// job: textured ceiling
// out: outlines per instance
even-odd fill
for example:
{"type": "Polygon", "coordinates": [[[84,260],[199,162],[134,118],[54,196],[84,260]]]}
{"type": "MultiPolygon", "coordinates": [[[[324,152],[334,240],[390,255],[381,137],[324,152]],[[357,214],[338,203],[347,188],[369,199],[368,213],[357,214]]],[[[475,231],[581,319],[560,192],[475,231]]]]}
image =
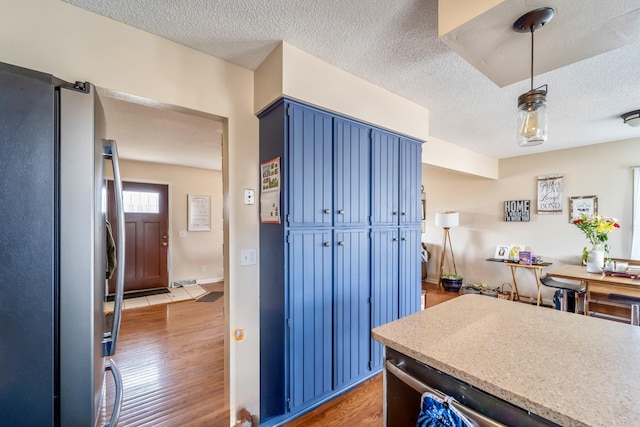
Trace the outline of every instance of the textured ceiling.
{"type": "MultiPolygon", "coordinates": [[[[634,0],[510,0],[480,16],[483,25],[496,27],[500,40],[492,40],[491,61],[499,61],[501,44],[522,44],[520,58],[502,57],[522,66],[524,79],[501,88],[438,38],[438,0],[379,0],[355,1],[333,0],[318,1],[300,0],[137,0],[65,0],[76,5],[250,69],[255,69],[274,47],[283,40],[325,61],[426,107],[430,110],[430,132],[433,136],[497,158],[502,158],[636,137],[640,137],[640,128],[625,127],[619,115],[640,108],[640,79],[636,78],[640,65],[640,45],[638,37],[640,1],[634,0]],[[515,145],[515,120],[518,95],[530,89],[528,80],[530,37],[509,30],[516,19],[525,12],[540,6],[551,6],[559,10],[549,27],[537,31],[536,63],[540,61],[541,69],[553,69],[544,58],[545,52],[555,59],[568,55],[553,53],[568,45],[576,58],[564,58],[567,65],[535,76],[535,85],[548,84],[549,139],[544,145],[521,149],[515,145]],[[580,61],[580,46],[586,47],[596,40],[602,53],[580,61]],[[559,34],[545,41],[544,32],[552,33],[552,25],[559,34]],[[581,28],[580,36],[570,31],[581,28]]],[[[473,27],[465,27],[464,37],[473,41],[473,27]]],[[[478,40],[489,37],[479,30],[478,40]]]]}

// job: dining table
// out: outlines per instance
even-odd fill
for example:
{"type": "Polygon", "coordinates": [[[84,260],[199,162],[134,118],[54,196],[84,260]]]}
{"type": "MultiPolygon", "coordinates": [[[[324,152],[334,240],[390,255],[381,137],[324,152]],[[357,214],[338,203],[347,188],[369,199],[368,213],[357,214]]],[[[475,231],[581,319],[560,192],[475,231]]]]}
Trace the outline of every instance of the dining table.
{"type": "Polygon", "coordinates": [[[611,304],[608,298],[608,294],[615,294],[634,297],[640,297],[640,276],[635,274],[609,272],[595,273],[587,272],[586,266],[565,264],[558,266],[552,270],[547,272],[548,276],[559,279],[565,279],[583,282],[586,289],[584,313],[589,314],[593,312],[616,315],[625,317],[629,312],[625,306],[623,310],[615,309],[625,304],[611,304]]]}

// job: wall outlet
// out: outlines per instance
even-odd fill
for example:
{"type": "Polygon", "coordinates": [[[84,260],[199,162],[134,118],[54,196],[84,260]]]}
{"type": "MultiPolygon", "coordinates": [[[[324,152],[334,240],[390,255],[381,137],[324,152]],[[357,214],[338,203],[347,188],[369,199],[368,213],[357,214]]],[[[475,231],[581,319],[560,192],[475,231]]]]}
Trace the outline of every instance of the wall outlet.
{"type": "Polygon", "coordinates": [[[201,272],[205,272],[207,271],[207,267],[206,265],[202,265],[201,268],[201,272]]]}
{"type": "Polygon", "coordinates": [[[256,249],[245,249],[241,250],[241,265],[246,266],[250,265],[254,265],[258,262],[257,261],[256,249]]]}
{"type": "Polygon", "coordinates": [[[186,237],[187,235],[187,231],[184,230],[180,230],[179,233],[179,237],[182,238],[186,237]]]}

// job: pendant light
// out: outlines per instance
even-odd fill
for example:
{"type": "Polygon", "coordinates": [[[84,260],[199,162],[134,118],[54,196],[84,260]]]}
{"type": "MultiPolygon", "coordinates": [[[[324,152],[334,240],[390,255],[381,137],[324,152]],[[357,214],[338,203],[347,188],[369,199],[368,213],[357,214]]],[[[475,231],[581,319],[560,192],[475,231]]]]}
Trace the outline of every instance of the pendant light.
{"type": "Polygon", "coordinates": [[[550,21],[554,15],[554,9],[548,7],[544,7],[528,12],[515,21],[513,25],[513,30],[520,33],[531,32],[531,85],[529,91],[519,96],[518,101],[517,130],[517,142],[519,146],[526,147],[538,145],[547,140],[547,115],[546,104],[547,86],[546,84],[535,89],[533,87],[534,45],[534,31],[540,28],[550,21]]]}

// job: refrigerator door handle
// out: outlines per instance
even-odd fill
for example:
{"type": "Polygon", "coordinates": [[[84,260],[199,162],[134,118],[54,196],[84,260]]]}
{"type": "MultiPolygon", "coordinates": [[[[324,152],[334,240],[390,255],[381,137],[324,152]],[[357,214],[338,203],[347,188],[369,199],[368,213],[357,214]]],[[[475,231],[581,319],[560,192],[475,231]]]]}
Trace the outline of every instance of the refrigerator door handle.
{"type": "Polygon", "coordinates": [[[111,333],[106,333],[103,343],[103,352],[104,356],[113,356],[116,351],[116,345],[119,333],[123,301],[125,269],[125,219],[123,201],[123,189],[119,165],[119,159],[117,149],[117,145],[115,140],[104,140],[103,153],[103,158],[111,160],[113,171],[114,180],[115,200],[116,221],[118,233],[118,238],[116,250],[116,286],[114,302],[114,313],[111,333]]]}
{"type": "Polygon", "coordinates": [[[116,391],[114,404],[112,414],[110,420],[108,424],[103,425],[103,427],[116,427],[119,420],[120,413],[122,405],[123,397],[123,385],[120,373],[115,361],[109,358],[105,363],[105,371],[111,371],[114,379],[115,387],[116,391]]]}

